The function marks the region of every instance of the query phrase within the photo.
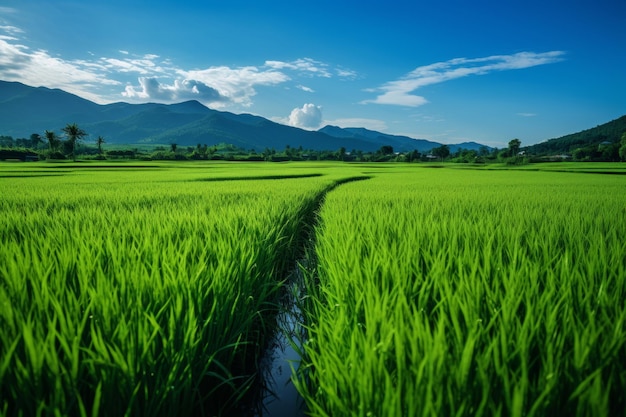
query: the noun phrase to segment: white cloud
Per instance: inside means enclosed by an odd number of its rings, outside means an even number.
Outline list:
[[[380,89],[387,90],[384,94],[380,95],[374,100],[368,100],[361,102],[364,103],[388,104],[395,105],[417,107],[428,103],[428,100],[421,96],[408,93],[414,89],[406,90],[400,85],[393,85],[389,82],[386,86]]]
[[[0,30],[6,32],[10,34],[19,34],[24,33],[23,30],[17,27],[8,25],[0,25]],[[0,12],[2,12],[2,8],[0,8]]]
[[[128,98],[153,99],[161,101],[162,100],[170,100],[173,94],[171,89],[166,86],[162,86],[156,78],[152,78],[140,77],[138,80],[141,88],[137,89],[134,86],[126,85],[125,92],[121,94]]]
[[[273,70],[261,70],[254,66],[235,68],[223,66],[218,67],[212,67],[202,70],[194,70],[190,71],[178,70],[178,75],[186,79],[196,80],[212,87],[219,91],[220,95],[228,99],[229,102],[249,107],[252,103],[252,97],[256,95],[255,86],[270,86],[280,84],[289,80],[290,78],[282,72]]]
[[[240,67],[214,66],[189,70],[176,65],[168,59],[155,54],[138,55],[120,48],[114,56],[96,56],[89,51],[84,59],[69,60],[44,50],[34,50],[18,35],[24,32],[13,26],[0,26],[0,79],[21,82],[29,85],[59,88],[99,103],[115,102],[123,98],[135,102],[151,101],[170,102],[193,99],[218,107],[233,105],[241,107],[250,107],[259,87],[269,87],[282,84],[292,80],[288,74],[305,75],[316,77],[331,77],[327,64],[308,58],[298,59],[290,62],[268,61],[259,66],[244,66]],[[315,92],[312,88],[299,84],[297,88],[307,92]]]
[[[121,60],[113,58],[104,58],[103,60],[105,64],[110,70],[120,72],[135,72],[141,74],[148,74],[149,72],[146,68],[142,66],[132,62],[132,60]]]
[[[336,71],[337,75],[344,78],[354,79],[358,76],[357,72],[351,70],[339,68],[337,68]]]
[[[480,58],[458,58],[419,67],[398,80],[388,82],[377,88],[369,91],[382,92],[379,96],[372,100],[366,100],[361,103],[389,104],[416,107],[429,102],[423,97],[412,93],[418,89],[426,86],[472,75],[483,75],[491,72],[521,69],[558,62],[562,60],[565,53],[561,51],[551,51],[543,53],[523,52],[511,55],[498,55]]]
[[[533,117],[537,115],[534,113],[520,112],[522,113],[517,113],[516,115],[523,117]]]
[[[65,60],[60,57],[54,57],[44,50],[32,50],[28,46],[21,44],[19,39],[9,36],[0,36],[0,79],[11,81],[18,81],[29,85],[59,88],[96,102],[102,103],[115,101],[122,97],[136,101],[172,101],[196,99],[204,103],[219,106],[234,104],[250,107],[257,86],[272,86],[291,80],[285,73],[271,68],[259,68],[252,66],[233,68],[222,66],[188,71],[177,67],[168,60],[153,54],[135,55],[127,51],[120,51],[118,57],[94,57],[87,60]],[[118,80],[124,80],[129,74],[137,74],[139,81],[139,85],[132,85]],[[124,91],[111,91],[110,86],[119,86],[127,84]],[[96,93],[107,89],[105,95]],[[15,28],[11,32],[19,33],[19,29]]]
[[[109,86],[120,85],[120,82],[110,79],[103,73],[104,67],[96,63],[87,64],[83,61],[66,61],[60,58],[51,56],[46,50],[32,50],[28,47],[5,39],[0,39],[0,78],[7,81],[16,81],[35,86],[45,86],[53,88],[59,88],[97,102],[102,102],[100,96],[92,92],[95,87],[105,85]]]
[[[302,108],[297,108],[293,109],[289,117],[288,125],[306,129],[316,129],[320,127],[322,120],[322,107],[310,104],[304,104]]]
[[[281,72],[272,70],[261,70],[253,66],[234,68],[224,66],[188,71],[180,69],[157,71],[155,70],[160,67],[149,64],[144,66],[142,62],[116,61],[112,63],[108,60],[109,64],[114,64],[121,70],[137,72],[143,75],[154,72],[163,74],[160,78],[170,78],[175,77],[173,84],[169,85],[158,81],[156,77],[139,77],[139,86],[127,86],[122,96],[137,100],[151,100],[171,102],[194,99],[215,107],[222,107],[229,104],[237,104],[249,107],[252,103],[252,97],[256,95],[255,86],[271,86],[286,82],[290,78]]]
[[[142,75],[146,75],[150,74],[155,75],[167,75],[176,70],[163,61],[160,62],[156,61],[159,56],[151,54],[145,54],[147,55],[121,59],[113,58],[101,58],[100,60],[111,72],[132,73],[137,73]]]
[[[301,72],[307,75],[328,78],[332,77],[328,69],[328,65],[319,61],[314,60],[310,58],[302,58],[291,62],[275,61],[266,61],[264,65],[270,68],[279,70],[283,69],[287,69]]]
[[[140,88],[128,85],[122,95],[131,99],[135,99],[170,102],[174,102],[192,100],[197,100],[206,103],[218,103],[227,100],[217,90],[201,82],[194,80],[176,80],[173,85],[162,84],[155,78],[139,77]]]

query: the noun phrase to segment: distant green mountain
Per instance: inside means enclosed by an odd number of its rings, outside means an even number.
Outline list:
[[[0,134],[17,138],[28,138],[33,133],[43,134],[46,129],[59,133],[69,123],[76,123],[94,139],[99,136],[104,137],[107,144],[162,144],[175,143],[181,146],[194,146],[198,144],[215,145],[221,143],[228,143],[241,148],[261,151],[267,148],[281,150],[288,146],[316,150],[336,150],[343,147],[347,150],[375,151],[389,145],[399,152],[415,150],[425,152],[442,144],[421,139],[385,134],[361,128],[343,128],[327,126],[317,131],[309,131],[276,123],[262,117],[246,114],[237,114],[210,109],[195,100],[171,105],[152,103],[141,104],[117,103],[100,105],[61,90],[42,87],[31,87],[20,83],[0,81]],[[479,149],[481,145],[471,142],[457,145],[449,145],[452,152],[461,147],[468,149]]]
[[[404,136],[390,135],[375,131],[370,130],[363,128],[343,128],[327,125],[318,131],[338,138],[349,138],[356,139],[371,143],[375,146],[382,143],[393,147],[395,151],[403,152],[408,151],[417,150],[421,152],[425,152],[436,147],[441,146],[441,144],[423,139],[415,139]]]
[[[626,115],[619,118],[596,127],[553,139],[523,148],[527,153],[537,155],[573,154],[577,149],[594,149],[611,144],[616,145],[620,141],[622,134],[626,133]]]
[[[405,152],[415,150],[422,152],[427,152],[443,144],[423,139],[417,139],[405,136],[387,134],[362,128],[343,128],[328,125],[320,129],[319,131],[338,138],[350,138],[357,139],[375,144],[383,144],[391,146],[398,152]],[[473,142],[465,142],[458,144],[453,144],[449,145],[450,151],[454,153],[460,149],[474,150],[478,150],[483,147],[490,149],[492,148]]]
[[[176,143],[181,146],[194,146],[199,143],[209,145],[227,143],[246,149],[262,150],[266,148],[283,149],[288,146],[319,150],[335,150],[341,147],[371,151],[378,149],[381,145],[353,138],[338,139],[319,132],[305,130],[276,123],[261,117],[245,114],[239,115],[210,109],[195,100],[171,105],[153,103],[141,104],[116,103],[100,105],[61,90],[27,86],[21,83],[0,81],[0,135],[28,138],[32,133],[43,133],[46,129],[58,132],[69,123],[76,123],[92,137],[103,136],[108,144],[131,144],[146,143],[161,144]]]

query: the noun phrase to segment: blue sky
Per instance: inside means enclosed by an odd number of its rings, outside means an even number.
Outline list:
[[[261,115],[277,122],[314,130],[328,124],[346,127],[360,127],[447,143],[472,141],[502,148],[515,137],[527,145],[593,127],[626,114],[626,4],[623,0],[425,1],[315,0],[310,2],[242,0],[221,1],[57,0],[0,0],[0,79],[65,90],[97,102],[177,102],[193,99],[218,110]]]

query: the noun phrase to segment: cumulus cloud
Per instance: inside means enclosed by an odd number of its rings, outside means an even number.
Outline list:
[[[215,88],[223,97],[227,98],[229,102],[249,107],[252,103],[252,97],[256,95],[255,86],[271,86],[283,83],[290,79],[287,75],[279,71],[260,69],[254,66],[249,66],[237,68],[232,68],[224,66],[212,67],[202,70],[194,70],[190,71],[178,70],[178,74],[186,79],[193,79]]]
[[[139,77],[139,87],[128,85],[122,95],[131,99],[137,99],[157,101],[172,102],[192,100],[192,99],[207,103],[221,102],[227,100],[217,90],[197,80],[176,80],[173,85],[169,85],[161,83],[155,78]]]
[[[295,87],[303,91],[312,93],[315,91],[311,88],[303,85],[298,85]]]
[[[304,104],[302,108],[297,108],[293,109],[289,117],[288,123],[292,126],[307,129],[316,129],[322,124],[322,107],[309,103],[308,104]]]
[[[495,71],[516,70],[563,61],[564,51],[551,51],[543,53],[525,52],[509,55],[497,55],[480,58],[459,58],[418,67],[400,79],[388,82],[379,87],[368,91],[375,92],[382,92],[375,99],[363,101],[362,103],[390,104],[414,107],[422,105],[428,102],[424,97],[413,94],[414,91],[426,86],[472,75],[484,75]]]

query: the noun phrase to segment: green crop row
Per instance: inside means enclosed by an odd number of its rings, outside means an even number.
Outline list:
[[[188,169],[74,170],[61,176],[4,178],[0,184],[0,401],[0,416],[152,416],[219,415],[227,411],[245,414],[242,398],[250,393],[258,378],[257,363],[267,340],[271,335],[282,279],[292,264],[308,221],[325,190],[334,184],[333,176],[247,181],[197,181],[214,175],[211,170]],[[237,176],[268,176],[262,168],[259,174],[242,169]]]
[[[329,193],[321,210],[314,251],[318,268],[306,277],[306,295],[300,303],[308,331],[297,385],[311,416],[626,416],[626,199],[625,177],[584,174],[506,171],[499,172],[417,169],[403,172],[391,169],[371,180],[347,184]]]

